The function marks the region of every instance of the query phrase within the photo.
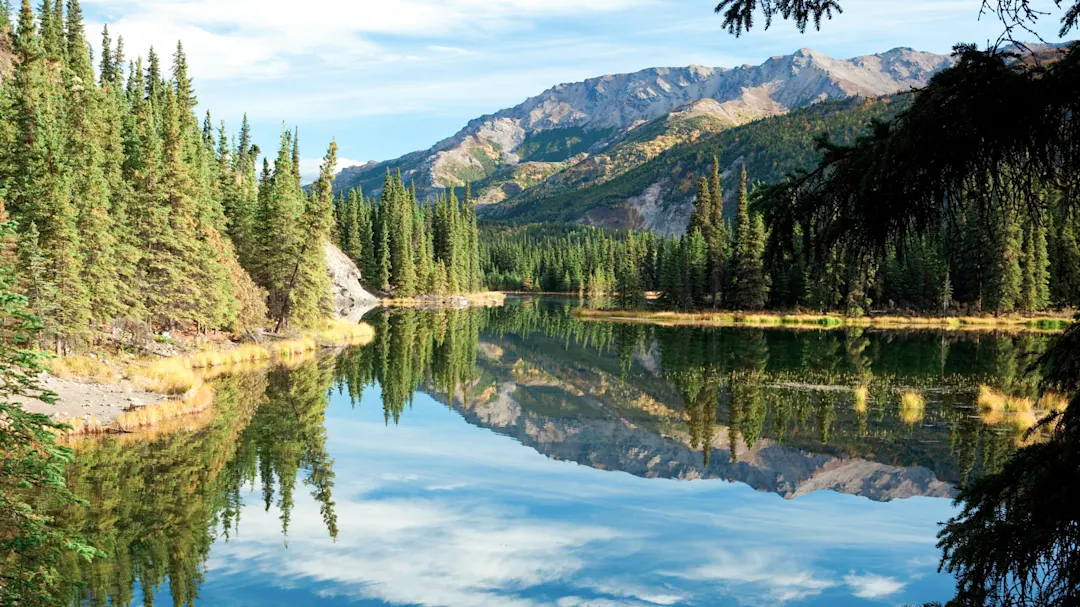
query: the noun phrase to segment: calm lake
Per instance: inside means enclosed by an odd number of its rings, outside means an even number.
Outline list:
[[[137,440],[132,435],[82,442],[68,482],[91,506],[59,513],[61,520],[110,555],[93,563],[64,562],[74,602],[95,605],[423,605],[427,606],[800,605],[914,604],[952,597],[953,580],[937,571],[936,529],[954,513],[955,488],[1000,465],[1022,438],[1015,425],[980,418],[975,403],[981,385],[1025,395],[1033,389],[1024,373],[1031,356],[1046,347],[1047,336],[915,331],[652,327],[575,320],[576,300],[511,299],[503,309],[372,312],[365,319],[376,327],[376,342],[342,353],[218,378],[218,411]]]

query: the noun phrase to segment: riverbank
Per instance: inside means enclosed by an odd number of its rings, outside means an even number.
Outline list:
[[[170,356],[150,358],[142,357],[111,356],[101,353],[67,357],[51,361],[49,374],[42,377],[44,387],[58,395],[55,405],[32,399],[23,400],[26,410],[48,415],[54,420],[72,426],[64,434],[79,435],[128,432],[206,411],[214,405],[215,393],[211,378],[241,368],[290,363],[321,350],[363,345],[374,339],[374,329],[368,324],[333,321],[322,329],[302,332],[286,337],[268,337],[261,343],[219,343],[199,352],[179,352]]]
[[[412,308],[453,308],[457,309],[475,306],[480,307],[499,307],[505,304],[506,293],[495,291],[487,291],[446,296],[424,295],[413,298],[389,298],[381,300],[380,304],[385,307]]]
[[[1003,331],[1057,333],[1063,331],[1074,322],[1072,314],[1025,316],[981,316],[943,317],[890,315],[854,317],[826,314],[747,313],[724,311],[705,311],[689,312],[633,310],[597,310],[581,308],[574,311],[575,317],[586,320],[648,324],[664,326],[719,326],[779,327],[801,329],[873,328],[905,330]]]

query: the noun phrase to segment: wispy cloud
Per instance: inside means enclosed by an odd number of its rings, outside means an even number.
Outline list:
[[[477,35],[496,36],[531,28],[535,19],[617,11],[643,4],[648,0],[594,0],[588,3],[571,0],[383,0],[379,2],[357,2],[349,0],[317,0],[300,7],[294,0],[88,0],[84,3],[100,20],[110,22],[114,31],[123,35],[131,48],[143,52],[153,44],[171,51],[178,38],[186,42],[193,71],[204,80],[281,78],[316,66],[329,67],[354,66],[368,62],[395,62],[411,59],[414,54],[392,50],[392,45],[376,41],[394,39],[417,40],[457,36],[462,31]],[[463,51],[452,44],[425,45],[432,52]]]
[[[867,599],[882,599],[893,595],[901,591],[907,584],[894,578],[870,573],[859,575],[853,573],[844,577],[844,581],[850,588],[854,596]]]
[[[798,600],[817,595],[836,585],[835,581],[784,554],[777,550],[761,549],[752,549],[739,552],[718,549],[708,556],[710,562],[683,572],[670,572],[674,576],[692,580],[719,583],[730,587],[741,596],[755,596],[775,604]]]
[[[334,583],[335,593],[380,599],[391,603],[436,606],[458,605],[531,607],[535,602],[515,595],[515,591],[566,578],[582,567],[582,561],[574,552],[587,544],[617,539],[619,532],[601,526],[520,519],[513,512],[480,504],[442,501],[393,499],[375,500],[341,501],[337,508],[340,531],[337,543],[327,542],[318,516],[293,516],[288,553],[281,551],[276,512],[245,509],[242,536],[217,550],[210,568],[226,573],[233,571],[250,574],[252,565],[281,585],[297,579]],[[296,503],[296,512],[309,512],[318,507],[306,495]]]

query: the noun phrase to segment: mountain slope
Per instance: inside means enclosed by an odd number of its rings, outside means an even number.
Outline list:
[[[689,219],[697,180],[710,174],[713,157],[718,157],[724,174],[725,200],[731,203],[736,187],[731,179],[744,162],[751,181],[775,182],[794,169],[812,166],[819,157],[814,138],[825,132],[834,141],[847,142],[866,129],[871,120],[892,117],[909,103],[909,95],[874,99],[853,98],[822,103],[731,129],[701,141],[678,146],[610,180],[583,184],[581,188],[556,192],[546,183],[500,205],[486,210],[489,217],[521,222],[574,221],[614,228],[648,229],[660,234],[682,234]]]
[[[952,63],[949,57],[900,48],[883,53],[841,61],[805,48],[788,56],[773,57],[761,65],[731,69],[696,66],[677,68],[652,68],[629,74],[607,75],[577,83],[560,84],[512,108],[475,119],[461,131],[429,148],[394,160],[342,170],[334,185],[339,190],[360,185],[368,193],[377,193],[386,170],[401,170],[405,179],[415,182],[421,195],[429,195],[445,187],[488,180],[503,168],[523,162],[554,163],[536,167],[553,175],[599,156],[567,177],[555,189],[606,179],[627,171],[675,145],[755,120],[827,100],[855,96],[874,97],[924,85],[932,74]],[[481,187],[479,193],[484,202],[497,202],[507,197],[506,192],[492,193]],[[493,179],[490,187],[502,188],[508,181]],[[510,178],[515,185],[526,186]]]

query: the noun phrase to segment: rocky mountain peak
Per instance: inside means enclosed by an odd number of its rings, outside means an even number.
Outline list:
[[[731,69],[693,65],[682,67],[653,67],[630,73],[604,75],[578,82],[558,84],[516,106],[472,120],[463,130],[428,149],[386,163],[349,169],[337,178],[338,189],[361,184],[371,193],[377,192],[385,166],[402,169],[407,179],[415,180],[422,195],[432,194],[447,186],[460,186],[466,181],[481,182],[503,168],[521,161],[563,162],[580,154],[594,155],[620,142],[641,126],[676,112],[701,111],[706,108],[734,126],[826,100],[855,96],[876,97],[924,85],[932,74],[952,63],[951,57],[901,48],[851,59],[837,59],[805,47],[789,55],[773,57],[759,65]],[[660,147],[677,144],[669,136]]]

